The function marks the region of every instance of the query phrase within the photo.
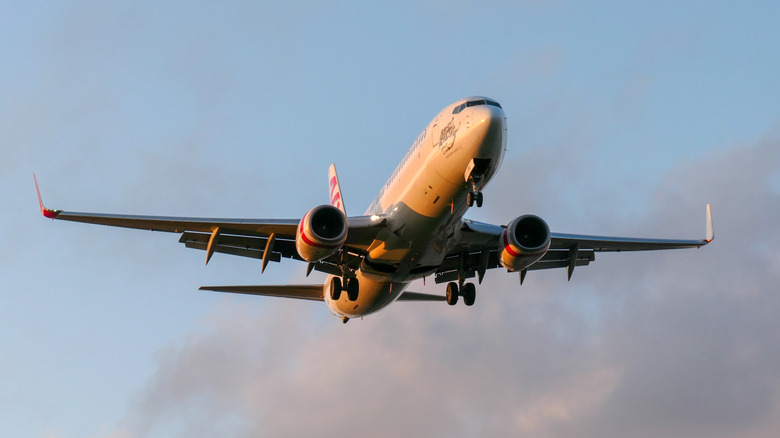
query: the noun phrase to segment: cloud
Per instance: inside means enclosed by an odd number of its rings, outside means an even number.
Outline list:
[[[298,436],[302,435],[381,436],[477,436],[518,435],[535,437],[686,436],[776,436],[780,426],[779,331],[780,296],[773,292],[780,278],[778,259],[780,196],[771,184],[780,166],[780,140],[772,134],[751,144],[735,145],[695,162],[679,163],[647,201],[650,214],[636,218],[636,230],[662,237],[687,228],[703,234],[701,220],[692,221],[691,211],[702,215],[704,202],[712,202],[716,221],[716,242],[702,250],[600,256],[592,266],[577,271],[569,284],[561,272],[533,273],[521,288],[515,275],[492,271],[482,286],[475,307],[399,303],[372,317],[343,325],[314,303],[227,297],[198,331],[158,352],[157,368],[115,431],[118,436]],[[526,196],[539,205],[555,195],[554,188],[542,188]]]

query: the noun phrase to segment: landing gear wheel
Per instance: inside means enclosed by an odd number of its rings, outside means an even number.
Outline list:
[[[330,298],[335,301],[339,299],[341,295],[342,289],[342,283],[340,277],[332,277],[330,285]]]
[[[446,300],[448,304],[452,306],[456,304],[458,300],[459,291],[458,290],[458,284],[454,282],[450,282],[447,286],[446,291]]]
[[[462,295],[464,299],[464,304],[467,306],[471,306],[475,303],[476,288],[473,283],[465,283],[462,288]]]
[[[359,282],[357,278],[352,278],[347,281],[347,291],[348,297],[350,301],[355,301],[358,299],[359,291]]]
[[[477,208],[482,207],[483,201],[483,196],[482,192],[477,192],[476,194],[476,198],[475,200]]]
[[[467,203],[469,207],[472,207],[474,205],[475,199],[474,192],[468,192],[467,195]]]

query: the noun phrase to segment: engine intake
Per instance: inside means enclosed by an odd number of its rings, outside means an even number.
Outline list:
[[[550,230],[545,221],[536,215],[523,215],[511,221],[499,238],[499,258],[501,265],[511,272],[524,269],[536,262],[544,256],[550,245]]]
[[[330,205],[322,205],[312,209],[303,217],[296,231],[296,249],[301,257],[305,260],[311,262],[319,261],[333,254],[341,248],[346,240],[348,227],[346,217],[340,209]]]

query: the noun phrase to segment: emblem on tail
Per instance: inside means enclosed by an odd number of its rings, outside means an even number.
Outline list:
[[[330,204],[335,207],[339,208],[346,216],[346,212],[336,171],[335,164],[331,164],[329,168],[329,173],[328,177],[329,181],[329,186]]]

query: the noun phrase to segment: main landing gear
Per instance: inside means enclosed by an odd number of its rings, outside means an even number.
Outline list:
[[[469,207],[471,207],[476,203],[476,207],[481,207],[483,203],[483,197],[482,192],[478,191],[471,191],[467,193],[467,203]]]
[[[346,290],[349,301],[355,301],[358,299],[359,291],[359,283],[358,279],[354,277],[348,278],[343,282],[341,278],[337,277],[331,277],[330,294],[331,300],[338,300],[341,296],[342,291],[344,288],[343,283],[346,283]]]
[[[471,306],[475,303],[476,288],[473,283],[465,283],[460,285],[454,281],[447,284],[446,293],[446,300],[449,305],[454,305],[457,303],[459,295],[463,297],[464,304],[467,306]]]

